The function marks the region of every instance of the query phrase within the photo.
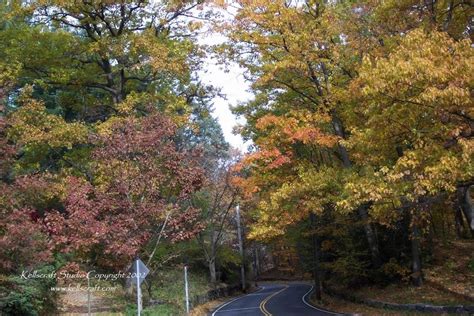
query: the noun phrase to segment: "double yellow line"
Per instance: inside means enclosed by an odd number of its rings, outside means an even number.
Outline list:
[[[272,316],[272,314],[266,309],[265,304],[273,297],[277,295],[285,290],[290,286],[286,285],[285,286],[285,287],[278,291],[270,295],[263,300],[260,304],[260,309],[265,316]]]

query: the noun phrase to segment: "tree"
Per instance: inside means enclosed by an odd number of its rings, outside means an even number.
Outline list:
[[[5,95],[6,112],[15,112],[21,107],[34,102],[24,102],[21,96],[28,89],[30,99],[43,103],[45,114],[50,122],[61,120],[61,125],[54,132],[65,129],[84,137],[86,128],[93,130],[96,124],[118,116],[142,116],[148,113],[147,107],[151,104],[162,112],[170,115],[181,127],[188,124],[191,111],[191,104],[197,96],[203,97],[212,93],[208,87],[197,87],[192,73],[198,69],[199,49],[189,32],[196,26],[181,20],[184,15],[200,14],[197,8],[200,2],[176,1],[172,3],[139,1],[96,3],[69,1],[39,1],[19,6],[14,0],[0,11],[6,22],[0,31],[0,55],[2,74],[0,84]],[[52,166],[58,171],[63,167],[70,168],[74,164],[77,172],[87,176],[90,146],[82,140],[53,148],[47,144],[29,150],[18,162],[28,172],[41,171]],[[30,124],[23,129],[44,127],[34,126],[35,120],[23,123],[19,113],[13,125]],[[52,138],[52,133],[46,128],[42,136]],[[23,119],[28,120],[26,108]],[[34,110],[38,116],[39,107]],[[79,125],[83,130],[77,131]],[[21,173],[21,167],[16,170]]]
[[[328,210],[345,215],[356,210],[363,223],[373,269],[383,264],[375,229],[402,222],[402,215],[411,219],[404,230],[410,230],[414,268],[420,269],[420,248],[430,206],[450,198],[459,186],[468,187],[472,181],[471,144],[472,116],[469,86],[471,69],[470,28],[466,13],[469,7],[462,1],[437,1],[422,3],[415,1],[366,1],[344,2],[306,1],[238,1],[240,7],[235,20],[226,27],[233,45],[227,49],[229,55],[245,67],[256,98],[236,108],[235,112],[245,117],[247,122],[241,132],[255,143],[254,151],[244,158],[241,168],[248,171],[247,175],[238,181],[256,203],[256,222],[253,226],[253,238],[280,235],[310,214]],[[459,195],[464,213],[472,214],[472,205],[465,197],[469,190],[459,189]],[[414,271],[414,282],[419,283],[422,271]]]
[[[15,145],[17,156],[8,172],[11,178],[35,173],[47,178],[50,187],[59,188],[53,199],[59,202],[44,208],[39,215],[50,219],[50,229],[60,228],[63,239],[59,242],[79,247],[71,234],[84,224],[80,219],[92,221],[87,237],[87,229],[76,231],[85,238],[90,238],[91,246],[99,243],[90,229],[101,228],[100,222],[113,205],[123,207],[124,214],[136,205],[138,211],[156,202],[149,211],[153,213],[168,208],[174,215],[167,222],[166,232],[177,239],[188,237],[175,210],[187,209],[183,214],[193,218],[193,209],[182,205],[188,193],[199,187],[200,170],[193,161],[198,155],[182,149],[172,141],[179,129],[191,128],[189,106],[212,92],[208,87],[197,87],[191,73],[198,68],[198,48],[189,32],[196,27],[181,17],[201,12],[196,8],[202,3],[189,1],[159,2],[136,1],[96,3],[69,1],[38,1],[21,5],[13,1],[0,8],[5,21],[0,30],[1,43],[0,51],[2,74],[0,82],[8,116],[7,140]],[[104,136],[127,122],[137,128],[136,133],[129,130],[116,134],[123,136],[127,132],[135,143],[143,136],[150,142],[142,143],[137,158],[123,156],[115,160],[105,157],[115,144],[123,143],[122,151],[133,145],[122,139],[114,139],[114,145]],[[165,159],[166,164],[158,168],[158,153],[145,147],[159,144],[138,131],[141,124],[148,124],[155,137],[163,136],[164,148],[176,162]],[[128,184],[134,190],[157,187],[156,183],[149,182],[157,178],[171,182],[162,184],[160,193],[129,191],[130,205],[124,206],[124,197],[111,194],[118,191],[124,194],[122,185]],[[78,228],[54,226],[54,221],[74,220],[70,218],[62,219],[68,211],[77,215]],[[131,249],[122,249],[116,254],[128,256],[145,243],[146,236],[137,236],[138,240]],[[126,177],[126,172],[144,172],[134,182]],[[108,164],[125,166],[127,170],[108,170]],[[105,214],[83,212],[92,207],[96,207]],[[148,194],[143,201],[135,201],[133,195]],[[160,131],[153,123],[153,118],[164,125]],[[123,231],[125,237],[133,227],[128,223]],[[146,169],[144,163],[155,163],[156,169]],[[178,163],[179,158],[190,164],[186,169]],[[98,198],[111,202],[109,206],[100,204]],[[151,220],[150,227],[167,217]],[[121,183],[111,181],[115,178],[128,181]],[[190,175],[180,174],[181,170],[186,170]],[[177,172],[175,179],[169,172]],[[194,233],[191,226],[189,236]],[[78,209],[79,202],[84,204]]]
[[[193,14],[206,20],[213,12],[201,10],[204,1],[109,1],[105,2],[39,1],[24,3],[12,1],[0,5],[0,99],[2,103],[0,153],[6,157],[1,163],[2,187],[17,198],[24,194],[17,206],[3,209],[0,231],[3,244],[12,248],[1,253],[9,264],[15,260],[29,266],[35,256],[42,262],[50,259],[51,251],[59,266],[63,264],[59,258],[81,263],[80,268],[124,268],[136,253],[146,260],[153,273],[160,265],[160,244],[192,239],[203,227],[199,211],[191,205],[191,198],[203,183],[203,170],[212,170],[211,163],[227,149],[217,122],[210,115],[211,107],[209,99],[217,92],[211,87],[203,86],[196,77],[203,51],[195,42],[199,23],[190,20]],[[29,246],[23,249],[12,247],[21,237],[19,227],[30,234]],[[27,189],[39,194],[26,194],[19,186],[20,181],[41,183],[41,190]]]
[[[290,177],[290,182],[298,182],[300,170],[315,164],[315,168],[338,165],[350,171],[357,172],[342,141],[348,137],[344,123],[341,119],[341,104],[335,101],[338,89],[346,85],[350,78],[352,69],[347,70],[338,57],[339,46],[344,45],[343,38],[339,32],[330,26],[342,5],[307,1],[300,6],[286,1],[260,1],[256,2],[240,1],[241,8],[234,23],[230,27],[229,36],[235,44],[231,51],[241,63],[249,69],[249,76],[253,81],[253,89],[258,94],[253,103],[237,108],[236,112],[245,115],[248,123],[243,133],[253,138],[258,150],[255,154],[255,159],[260,159],[271,169],[276,169],[282,166]],[[380,256],[374,232],[365,206],[355,208],[365,224],[366,239],[371,252],[374,266],[380,266]],[[305,213],[288,214],[288,223],[292,223],[294,218],[313,211],[305,207]],[[292,183],[285,183],[284,190],[291,190]],[[268,142],[268,138],[273,138],[275,142]],[[286,164],[293,159],[295,163]],[[331,172],[336,169],[329,168]]]
[[[211,283],[215,284],[217,282],[216,267],[216,262],[220,251],[226,240],[231,220],[232,210],[235,205],[235,201],[238,193],[231,182],[232,176],[232,167],[236,159],[235,154],[230,156],[221,158],[216,169],[211,173],[206,182],[206,184],[201,191],[197,193],[194,199],[194,204],[201,209],[202,222],[206,225],[205,229],[198,233],[197,238],[202,249],[209,268],[210,278]]]
[[[359,199],[358,203],[367,203],[371,200],[374,214],[383,214],[388,208],[399,207],[411,211],[411,222],[413,249],[413,266],[416,273],[421,275],[419,249],[420,229],[422,214],[429,200],[443,193],[454,194],[458,188],[470,183],[473,179],[472,150],[472,110],[469,83],[472,79],[472,67],[473,55],[469,40],[455,41],[444,33],[434,32],[426,33],[422,30],[414,30],[408,34],[388,59],[379,59],[372,63],[367,58],[360,71],[359,76],[352,84],[353,96],[358,96],[354,101],[358,108],[351,108],[351,115],[358,114],[353,122],[349,144],[358,160],[365,165],[368,170],[361,179],[361,183],[347,182],[345,187],[350,189],[348,196]],[[416,284],[421,284],[421,276],[415,279]],[[373,152],[378,152],[379,156],[374,156]]]
[[[104,119],[116,112],[130,110],[131,100],[119,106],[132,93],[131,99],[137,102],[137,96],[145,94],[156,101],[163,109],[171,105],[182,107],[184,102],[177,95],[183,93],[190,81],[190,71],[197,67],[197,61],[190,53],[197,53],[187,28],[193,26],[181,20],[181,16],[188,15],[200,4],[199,1],[150,2],[144,1],[108,2],[104,3],[67,1],[38,1],[12,11],[23,17],[32,27],[6,30],[5,35],[9,49],[4,51],[6,59],[16,59],[20,64],[20,77],[22,82],[35,82],[39,90],[43,89],[43,96],[47,97],[46,93],[54,93],[58,98],[53,106],[61,108],[64,114],[70,118],[80,118],[88,120]],[[22,37],[11,35],[23,32]],[[30,48],[27,50],[21,49],[26,45]]]
[[[93,152],[94,164],[93,183],[88,183],[76,178],[70,179],[64,212],[51,213],[47,217],[48,227],[59,249],[68,252],[74,251],[82,260],[91,258],[97,264],[104,266],[115,266],[122,267],[146,246],[154,241],[159,242],[161,233],[171,241],[188,239],[197,233],[201,226],[197,220],[197,212],[189,203],[189,198],[201,184],[202,171],[194,160],[198,152],[178,152],[172,138],[175,134],[175,126],[170,120],[156,113],[140,119],[130,118],[119,120],[95,140],[97,147]],[[153,246],[152,251],[148,256],[154,256]]]
[[[48,192],[46,183],[40,179],[33,177],[16,178],[14,182],[1,181],[0,186],[0,274],[2,281],[0,285],[2,296],[0,300],[0,312],[8,314],[36,315],[35,311],[50,313],[54,295],[49,289],[56,284],[54,279],[31,280],[25,280],[21,278],[22,273],[36,271],[41,274],[48,274],[54,271],[52,264],[54,258],[51,250],[47,231],[39,215],[41,208],[48,204]]]

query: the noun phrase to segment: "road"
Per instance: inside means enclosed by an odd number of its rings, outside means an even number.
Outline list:
[[[312,315],[318,316],[343,315],[336,313],[327,311],[311,306],[307,301],[308,295],[312,288],[309,284],[290,284],[286,285],[280,284],[269,284],[263,286],[257,291],[250,294],[238,297],[223,304],[212,313],[212,316],[271,316],[289,316]]]

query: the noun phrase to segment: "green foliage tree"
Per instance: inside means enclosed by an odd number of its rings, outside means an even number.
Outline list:
[[[200,185],[201,169],[198,164],[205,164],[198,153],[200,147],[226,146],[216,122],[210,115],[211,108],[209,100],[216,92],[212,88],[201,85],[195,75],[200,66],[202,51],[196,43],[196,30],[200,26],[189,17],[194,14],[206,18],[212,13],[201,11],[202,1],[141,1],[38,1],[30,2],[10,1],[0,5],[0,99],[2,103],[0,151],[2,155],[2,207],[20,196],[20,202],[3,208],[0,233],[5,246],[17,245],[1,255],[6,264],[16,260],[21,267],[35,268],[32,258],[37,258],[37,262],[52,260],[50,251],[67,251],[70,259],[83,264],[82,269],[92,264],[107,268],[125,266],[133,255],[142,253],[151,260],[160,241],[175,242],[192,237],[202,226],[195,221],[196,210],[189,206],[189,197]],[[23,249],[26,240],[22,240],[13,223],[27,231],[32,241]],[[107,251],[119,259],[108,261],[102,256]],[[1,273],[14,273],[6,267]],[[22,299],[29,300],[25,291]]]

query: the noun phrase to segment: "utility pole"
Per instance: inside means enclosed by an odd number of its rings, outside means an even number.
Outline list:
[[[236,213],[237,229],[239,246],[239,250],[241,258],[241,277],[242,291],[244,291],[244,293],[246,289],[245,274],[245,262],[244,257],[243,240],[241,227],[240,208],[239,204],[237,204],[236,209]]]

